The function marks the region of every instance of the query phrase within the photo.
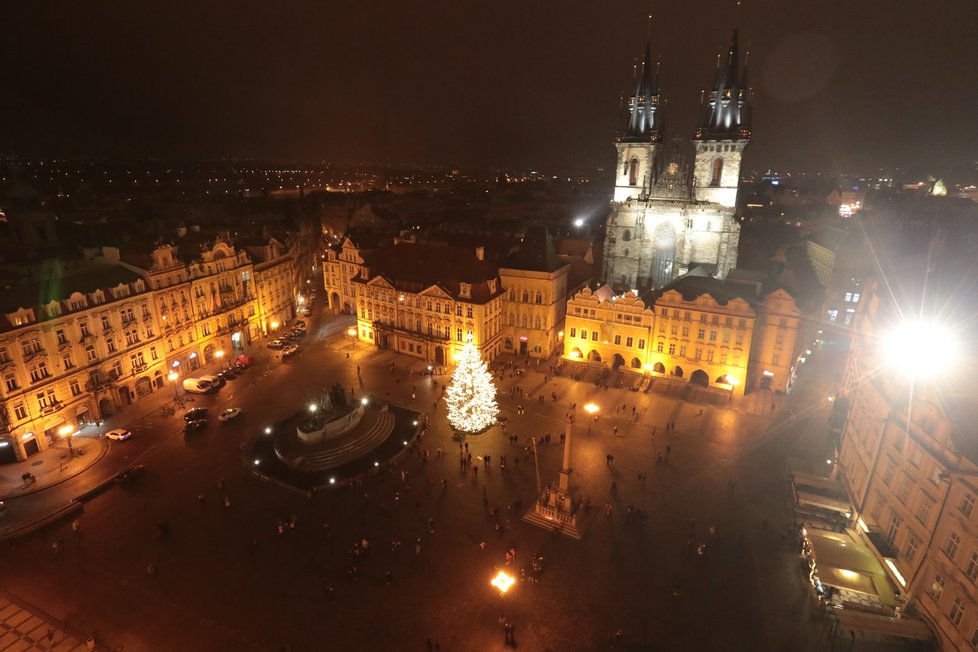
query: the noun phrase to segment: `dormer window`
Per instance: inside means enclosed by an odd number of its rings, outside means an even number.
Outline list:
[[[471,284],[462,282],[464,283],[460,283],[459,296],[463,298],[471,298]]]

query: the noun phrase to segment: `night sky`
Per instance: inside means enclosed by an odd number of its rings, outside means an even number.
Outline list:
[[[622,125],[618,99],[630,90],[632,65],[645,46],[649,3],[623,0],[480,2],[462,0],[154,3],[126,2],[5,2],[0,58],[0,150],[27,157],[58,156],[200,158],[247,157],[362,162],[593,169],[614,163],[613,135]],[[926,3],[909,0],[819,1],[747,0],[737,21],[734,1],[654,3],[653,52],[661,55],[667,136],[688,138],[698,111],[699,91],[711,81],[717,53],[726,48],[735,21],[739,22],[742,45],[749,45],[754,101],[754,137],[745,167],[862,173],[881,166],[904,166],[915,172],[966,170],[978,157],[978,3],[972,0]]]

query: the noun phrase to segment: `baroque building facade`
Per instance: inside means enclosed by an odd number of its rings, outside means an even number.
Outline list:
[[[218,350],[230,357],[295,315],[294,258],[273,238],[263,245],[265,259],[256,264],[246,250],[238,248],[219,236],[204,242],[157,245],[145,251],[108,247],[88,252],[85,260],[71,266],[79,270],[61,277],[15,285],[0,293],[0,372],[4,377],[0,415],[0,461],[22,460],[50,446],[84,426],[95,423],[165,388],[168,374],[174,371],[183,379],[217,358]]]
[[[702,114],[693,134],[692,146],[680,140],[663,140],[657,72],[653,70],[650,49],[647,45],[634,93],[630,98],[626,128],[618,135],[615,185],[605,234],[603,278],[618,291],[657,289],[700,265],[722,280],[736,265],[740,226],[734,217],[742,154],[750,139],[750,99],[746,66],[739,66],[737,34],[735,30],[723,68],[719,59],[711,90],[702,96]]]
[[[599,365],[654,381],[661,379],[741,395],[752,388],[784,392],[790,383],[792,362],[796,354],[801,313],[792,296],[782,288],[763,289],[760,284],[736,283],[705,277],[685,276],[656,291],[640,296],[631,291],[618,295],[607,284],[595,290],[586,287],[568,300],[563,356],[565,360]]]
[[[441,244],[421,244],[394,238],[393,243],[369,243],[359,247],[349,235],[336,248],[327,249],[323,266],[324,288],[331,310],[357,314],[357,340],[417,357],[436,365],[451,365],[453,357],[471,336],[485,358],[490,361],[503,352],[543,360],[560,349],[568,291],[583,284],[590,276],[590,266],[577,259],[577,273],[567,256],[556,256],[551,238],[543,226],[529,226],[521,244],[501,261],[486,260],[484,246],[466,247]]]

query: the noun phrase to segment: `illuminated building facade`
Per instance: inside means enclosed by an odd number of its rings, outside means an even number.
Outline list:
[[[692,146],[677,140],[663,141],[660,129],[658,81],[647,46],[636,89],[629,101],[629,115],[625,130],[617,137],[617,173],[604,244],[604,280],[618,290],[660,288],[699,265],[708,268],[719,279],[736,266],[740,226],[734,218],[742,155],[750,137],[750,98],[746,69],[738,64],[739,49],[735,30],[724,68],[718,64],[712,89],[702,97],[702,115],[694,132]]]
[[[791,369],[797,345],[800,312],[793,298],[781,288],[763,290],[760,286],[719,280],[708,277],[683,277],[656,292],[640,297],[631,292],[616,296],[609,286],[583,290],[568,300],[563,357],[568,360],[603,365],[612,369],[699,386],[740,395],[749,389],[785,390],[791,379]]]
[[[22,460],[45,449],[77,429],[164,386],[165,354],[151,290],[143,278],[119,265],[106,265],[46,282],[36,283],[5,291],[0,346],[0,371],[3,375],[3,403],[0,412],[0,461]]]
[[[880,562],[902,594],[903,608],[921,616],[931,626],[944,650],[972,650],[978,647],[978,512],[978,448],[974,440],[975,400],[960,394],[940,391],[929,381],[916,383],[911,391],[907,370],[894,369],[880,345],[881,323],[893,323],[896,315],[872,283],[867,289],[855,322],[854,339],[841,398],[846,401],[848,410],[837,458],[854,507],[854,529]]]

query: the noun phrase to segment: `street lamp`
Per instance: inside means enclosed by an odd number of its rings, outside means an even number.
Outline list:
[[[171,371],[167,376],[167,380],[173,383],[174,393],[174,399],[176,400],[178,397],[178,387],[176,383],[180,375],[175,371]]]
[[[351,349],[355,351],[355,346],[357,337],[357,332],[356,328],[352,327],[346,331],[346,335],[351,338]]]
[[[491,585],[497,588],[500,593],[500,623],[505,622],[504,609],[504,604],[503,599],[508,590],[512,587],[516,579],[500,569],[491,581]]]
[[[70,455],[74,455],[74,451],[72,445],[72,436],[75,430],[73,425],[66,425],[59,428],[58,433],[61,437],[67,438],[67,443]]]
[[[587,435],[590,436],[592,422],[597,420],[597,412],[601,409],[595,403],[589,403],[584,406],[584,410],[590,414],[592,418],[589,419]]]
[[[222,370],[224,369],[223,362],[223,358],[225,354],[223,350],[224,349],[222,349],[215,352],[215,357],[218,361],[220,364]]]

